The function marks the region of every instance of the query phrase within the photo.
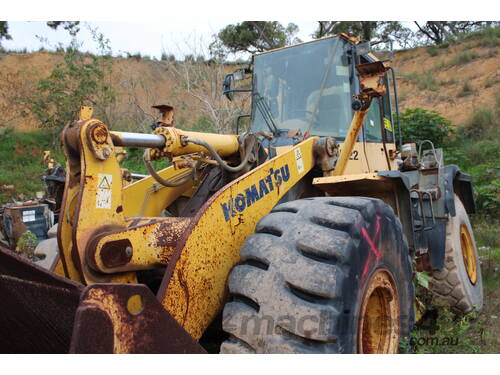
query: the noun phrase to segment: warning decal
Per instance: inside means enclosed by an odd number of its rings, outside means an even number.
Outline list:
[[[96,208],[100,208],[109,209],[111,208],[112,196],[112,192],[111,188],[112,184],[112,175],[108,174],[103,174],[99,173],[98,176],[96,196]]]
[[[391,132],[393,131],[391,121],[389,119],[385,118],[384,119],[384,128],[389,131]]]
[[[30,210],[28,211],[24,211],[23,214],[23,222],[28,222],[35,221],[35,210]]]
[[[298,173],[300,174],[304,172],[304,166],[300,148],[296,148],[294,151],[295,153],[295,157]]]

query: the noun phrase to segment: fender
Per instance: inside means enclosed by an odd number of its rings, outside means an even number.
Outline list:
[[[476,211],[475,203],[472,184],[472,177],[468,174],[461,172],[458,166],[454,165],[449,165],[442,168],[441,173],[441,177],[444,181],[444,185],[445,187],[444,192],[445,206],[448,213],[452,216],[456,215],[454,200],[455,193],[457,194],[462,202],[468,214],[475,213]]]

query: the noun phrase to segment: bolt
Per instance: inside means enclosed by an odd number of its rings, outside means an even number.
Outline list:
[[[103,151],[103,155],[106,159],[107,158],[109,157],[111,153],[109,149],[110,148],[104,148]]]
[[[132,248],[131,246],[127,246],[125,250],[125,252],[128,258],[131,258],[132,256]]]

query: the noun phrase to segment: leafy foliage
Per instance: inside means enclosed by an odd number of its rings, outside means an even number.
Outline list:
[[[110,83],[105,80],[111,75],[112,69],[111,51],[109,47],[109,42],[100,34],[94,33],[94,40],[98,43],[101,55],[90,55],[80,52],[78,43],[75,39],[65,51],[63,63],[56,65],[49,76],[40,80],[31,98],[27,99],[27,103],[38,120],[42,128],[49,129],[55,134],[60,132],[61,128],[67,123],[76,119],[80,106],[85,105],[93,105],[99,117],[107,119],[105,108],[115,100],[116,94],[112,89]]]
[[[8,40],[12,39],[12,38],[8,31],[8,25],[7,21],[0,21],[0,42],[2,39],[6,39]]]
[[[412,32],[409,28],[405,27],[399,21],[318,21],[318,28],[313,35],[313,37],[317,38],[340,33],[347,33],[355,36],[363,40],[379,39],[379,41],[390,39],[397,40],[400,45],[404,48],[410,47],[412,37],[414,36]]]
[[[407,109],[400,117],[403,140],[404,143],[411,142],[419,143],[425,140],[429,140],[433,142],[436,147],[441,147],[445,145],[449,142],[448,137],[452,131],[451,127],[452,122],[438,114],[436,111],[429,111],[419,108],[415,109]]]
[[[276,21],[245,21],[240,23],[227,25],[218,33],[217,37],[221,43],[217,47],[217,40],[212,43],[212,50],[217,48],[225,47],[229,52],[234,53],[243,51],[252,53],[256,52],[260,52],[285,46],[300,41],[294,37],[298,30],[298,26],[290,22],[286,27]]]
[[[35,234],[29,231],[25,231],[27,232],[22,233],[17,243],[16,252],[30,259],[34,257],[34,252],[39,242]]]
[[[48,21],[46,25],[53,29],[57,29],[60,25],[61,26],[68,31],[71,36],[74,36],[80,31],[79,27],[80,21]],[[8,31],[8,21],[0,21],[0,41],[3,39],[10,40],[12,38]]]
[[[76,36],[76,35],[80,30],[79,26],[80,22],[81,21],[48,21],[47,24],[50,28],[56,29],[60,26],[61,26],[66,30],[68,31],[71,36]]]
[[[459,37],[462,34],[467,33],[487,27],[493,26],[498,24],[498,22],[482,21],[427,21],[423,24],[419,24],[416,20],[415,23],[419,30],[417,36],[424,38],[426,42],[438,45],[444,43],[447,39]]]
[[[14,185],[14,191],[5,190],[5,191],[0,190],[0,204],[10,202],[12,197],[18,199],[18,195],[22,194],[27,198],[33,198],[36,191],[44,191],[44,186],[41,177],[45,168],[43,161],[43,150],[47,150],[52,148],[52,136],[44,130],[38,130],[27,132],[18,132],[9,127],[0,130],[0,137],[2,145],[0,148],[0,186],[4,185]],[[57,162],[64,165],[64,157],[61,150],[53,150],[52,155]]]

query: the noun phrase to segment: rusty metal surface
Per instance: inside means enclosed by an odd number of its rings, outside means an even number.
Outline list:
[[[167,265],[174,251],[179,239],[190,224],[190,218],[175,218],[169,217],[147,218],[138,217],[127,219],[128,227],[123,230],[106,231],[93,237],[88,244],[86,252],[86,259],[91,267],[98,272],[111,273],[151,269],[160,265]]]
[[[83,285],[61,277],[33,264],[27,260],[0,246],[0,353],[68,353],[73,327],[73,320],[78,304]]]
[[[205,353],[204,349],[185,331],[163,307],[147,287],[143,285],[117,284],[95,284],[85,289],[75,317],[75,324],[70,353],[167,353],[171,354],[192,353],[198,354]]]
[[[168,265],[157,296],[169,313],[195,338],[200,338],[207,327],[222,308],[225,295],[228,275],[232,267],[238,262],[240,249],[244,241],[254,230],[256,223],[285,195],[288,190],[298,183],[314,165],[313,146],[316,138],[312,137],[233,181],[213,195],[199,210],[180,239]]]
[[[369,63],[361,64],[356,65],[356,69],[360,75],[359,79],[360,83],[360,90],[362,94],[369,95],[373,97],[384,95],[386,91],[386,86],[384,83],[384,79],[387,69],[382,62],[378,61]]]

